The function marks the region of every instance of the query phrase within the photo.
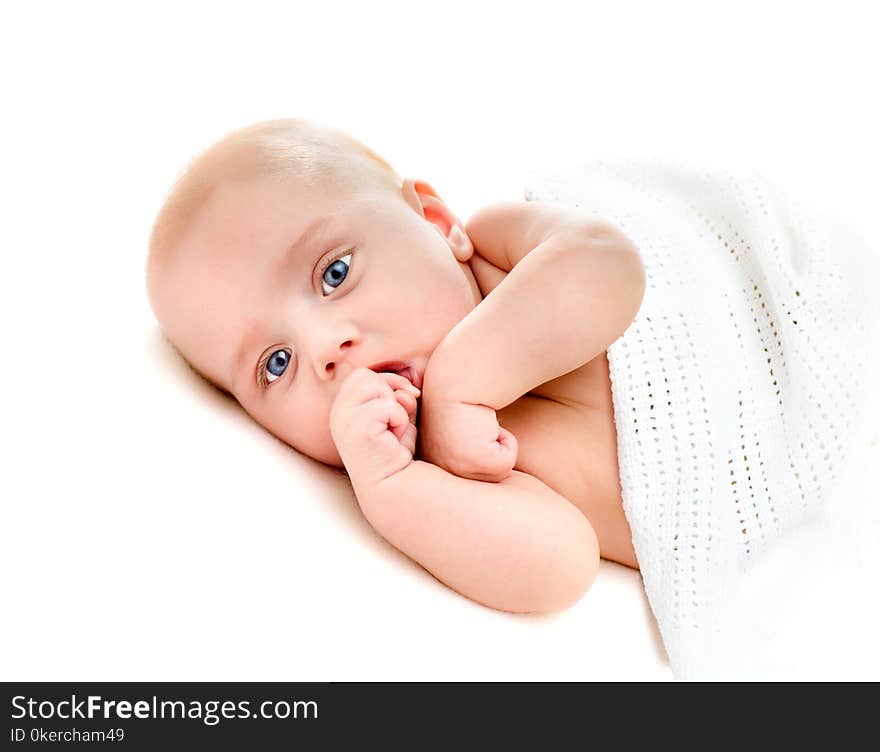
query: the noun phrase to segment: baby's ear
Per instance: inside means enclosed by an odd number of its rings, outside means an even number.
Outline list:
[[[463,263],[469,261],[473,254],[474,248],[460,221],[439,197],[431,185],[425,181],[408,178],[403,181],[402,189],[404,197],[409,204],[438,230],[450,247],[458,261]]]

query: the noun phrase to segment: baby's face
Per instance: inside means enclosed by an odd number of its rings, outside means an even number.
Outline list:
[[[466,258],[454,255],[435,212],[421,213],[420,198],[411,187],[397,199],[375,188],[315,189],[263,178],[246,183],[219,187],[162,276],[154,298],[165,331],[193,364],[233,394],[252,417],[286,443],[311,457],[336,466],[342,465],[329,430],[329,412],[342,382],[356,367],[403,363],[415,369],[420,380],[433,350],[453,327],[482,299]]]

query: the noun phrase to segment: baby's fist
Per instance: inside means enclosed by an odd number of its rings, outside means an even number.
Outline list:
[[[420,454],[425,460],[461,477],[490,482],[500,482],[510,475],[517,461],[518,445],[516,438],[509,430],[499,426],[495,410],[485,405],[467,403],[455,400],[430,399],[426,396],[423,400],[422,408],[420,442]]]
[[[420,393],[405,377],[394,373],[378,372],[362,367],[353,371],[343,383],[331,409],[330,428],[336,447],[354,485],[359,486],[377,483],[403,469],[411,463],[415,449],[417,432],[416,427],[417,399]]]

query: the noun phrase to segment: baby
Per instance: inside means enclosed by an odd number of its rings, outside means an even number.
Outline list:
[[[198,373],[234,397],[256,421],[293,448],[321,462],[346,469],[365,519],[389,542],[461,594],[496,609],[517,612],[557,611],[578,601],[596,577],[599,556],[638,568],[622,504],[607,349],[633,321],[644,295],[645,275],[637,248],[616,226],[559,205],[537,201],[496,203],[477,211],[464,226],[427,181],[399,177],[384,160],[346,133],[305,119],[267,121],[233,132],[197,157],[174,185],[155,223],[150,240],[147,283],[151,305],[166,336]]]

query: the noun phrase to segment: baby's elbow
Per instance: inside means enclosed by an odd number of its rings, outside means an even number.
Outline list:
[[[621,272],[620,279],[623,299],[632,301],[634,308],[633,318],[640,307],[646,290],[647,276],[643,260],[639,249],[631,238],[624,233],[620,228],[608,222],[599,220],[593,223],[595,236],[600,238],[614,249],[616,258],[620,261],[619,267]]]
[[[591,526],[584,518],[585,527],[572,537],[575,543],[567,550],[558,565],[558,574],[553,583],[548,586],[546,596],[535,611],[542,612],[562,611],[578,603],[592,585],[598,573],[600,559],[598,542]]]
[[[522,600],[519,607],[511,610],[526,613],[546,613],[564,610],[578,603],[592,585],[597,575],[600,561],[599,545],[593,527],[579,512],[580,521],[568,529],[563,537],[549,554],[540,574],[526,591],[521,593]]]
[[[647,275],[641,255],[638,249],[630,239],[625,236],[621,235],[619,241],[619,256],[621,263],[620,291],[618,297],[622,304],[627,325],[634,319],[641,307],[647,286]]]

